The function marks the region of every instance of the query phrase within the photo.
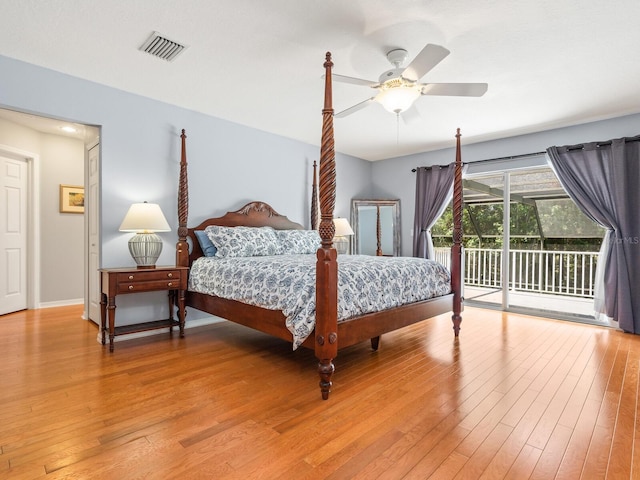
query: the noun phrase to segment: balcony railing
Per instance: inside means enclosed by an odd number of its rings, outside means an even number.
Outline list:
[[[511,250],[509,259],[510,267],[509,289],[513,291],[530,292],[571,296],[585,298],[593,298],[596,267],[599,252],[559,251],[525,250]],[[465,273],[464,277],[465,285],[498,289],[502,288],[501,276],[502,264],[502,249],[493,249],[465,248],[464,253]],[[450,266],[450,248],[436,248],[436,260],[448,267]]]

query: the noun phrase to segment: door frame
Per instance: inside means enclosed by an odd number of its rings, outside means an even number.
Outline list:
[[[100,214],[101,166],[101,132],[99,129],[98,139],[85,144],[84,180],[85,194],[84,233],[84,269],[85,283],[84,296],[83,319],[87,320],[91,320],[91,297],[92,293],[90,290],[91,283],[89,277],[99,273],[91,271],[91,256],[93,249],[91,245],[90,233],[92,217],[95,214],[95,219],[98,239],[95,248],[98,267],[101,265],[101,235]],[[96,175],[97,189],[94,206],[90,197],[91,193],[89,190],[90,186],[91,167],[90,160],[90,151],[94,148],[98,148],[98,166]],[[98,291],[98,297],[100,297],[100,283],[98,279],[97,283]],[[99,318],[93,319],[99,326]]]
[[[40,155],[34,153],[7,145],[0,144],[0,152],[4,152],[12,156],[22,158],[26,161],[28,177],[27,184],[27,260],[27,309],[35,309],[40,307],[40,284],[39,280],[40,264],[40,215],[39,202],[40,194],[39,190],[40,168]]]

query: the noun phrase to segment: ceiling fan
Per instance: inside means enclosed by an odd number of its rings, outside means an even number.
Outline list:
[[[427,44],[407,67],[402,67],[409,53],[403,49],[393,49],[387,53],[387,59],[395,67],[382,73],[377,82],[336,74],[332,76],[335,81],[370,87],[377,90],[377,94],[355,105],[335,114],[337,118],[345,117],[364,108],[373,102],[378,102],[388,111],[400,115],[408,111],[416,100],[423,95],[480,97],[487,91],[488,85],[484,83],[419,83],[420,79],[451,53],[447,48],[433,44]],[[418,113],[413,108],[414,116]],[[408,118],[403,115],[404,120]]]

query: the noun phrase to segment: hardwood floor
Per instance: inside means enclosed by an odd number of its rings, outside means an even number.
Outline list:
[[[454,340],[449,316],[442,316],[382,337],[379,352],[372,352],[367,342],[345,350],[338,356],[331,399],[321,401],[313,353],[306,350],[292,351],[289,344],[227,322],[187,330],[185,339],[164,334],[116,343],[114,354],[96,341],[97,326],[80,319],[81,308],[62,307],[0,316],[0,479],[38,479],[384,479],[623,479],[640,478],[638,395],[640,337],[603,328],[467,307],[459,340]]]

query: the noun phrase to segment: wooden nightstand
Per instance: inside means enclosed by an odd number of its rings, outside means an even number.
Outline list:
[[[168,327],[171,333],[174,326],[179,326],[180,336],[184,337],[185,309],[185,293],[187,288],[188,268],[168,266],[149,269],[127,268],[108,268],[100,269],[101,275],[101,322],[102,344],[106,344],[107,322],[107,311],[108,315],[109,348],[112,353],[114,349],[114,336]],[[169,299],[169,319],[150,321],[131,325],[115,326],[115,297],[119,295],[155,291],[167,291]],[[174,310],[177,306],[178,320],[174,319]]]

